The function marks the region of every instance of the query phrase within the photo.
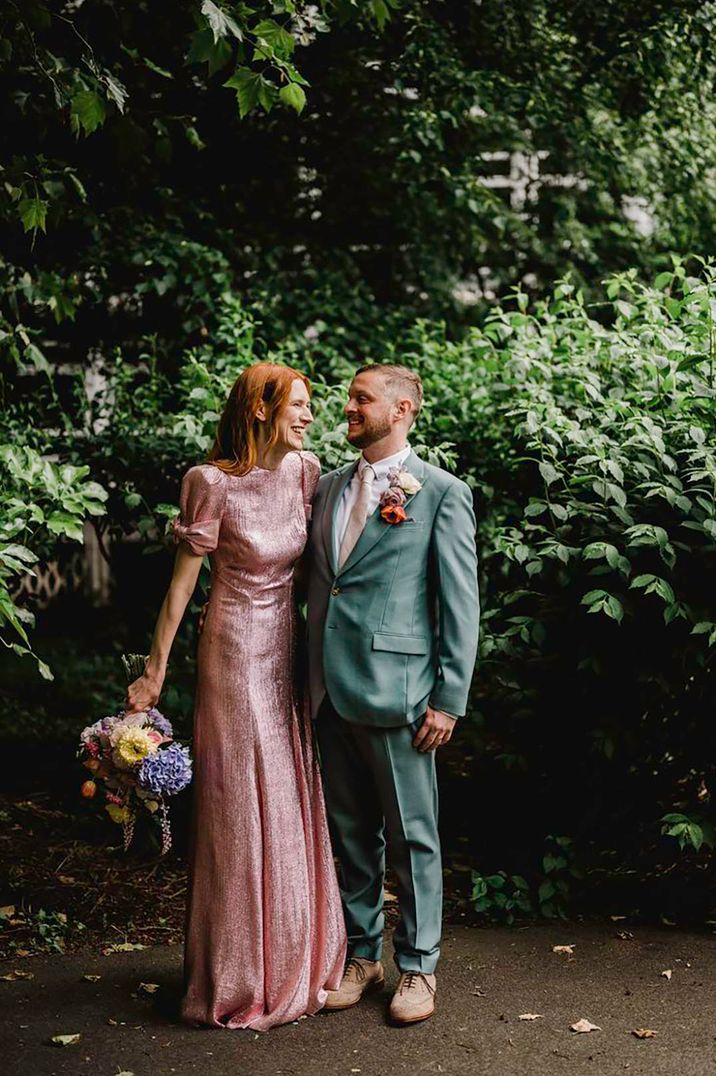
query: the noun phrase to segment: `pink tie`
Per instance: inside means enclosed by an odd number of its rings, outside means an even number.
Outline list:
[[[360,475],[360,486],[358,495],[350,514],[339,552],[339,567],[343,566],[356,544],[365,526],[375,474],[372,467],[366,464]]]

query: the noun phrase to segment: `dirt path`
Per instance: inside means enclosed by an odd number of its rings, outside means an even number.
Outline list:
[[[690,1076],[716,1073],[716,939],[711,935],[635,928],[633,937],[618,938],[619,924],[539,924],[522,929],[447,929],[439,980],[439,1011],[431,1021],[408,1029],[394,1029],[385,1023],[386,996],[370,998],[345,1014],[318,1015],[261,1035],[248,1031],[193,1030],[176,1023],[175,1009],[181,978],[181,948],[170,946],[104,955],[88,950],[64,956],[42,956],[4,962],[0,975],[31,972],[34,977],[0,981],[2,1069],[6,1076],[116,1075],[153,1076],[201,1073],[210,1076],[388,1076],[404,1073],[444,1073],[456,1076],[565,1076],[631,1074]],[[80,1044],[61,1047],[50,1045],[52,1035],[80,1033]],[[582,1017],[603,1029],[578,1035],[568,1028]],[[655,1030],[655,1037],[639,1040],[630,1033],[639,1027]],[[573,956],[551,952],[554,944],[574,944]],[[160,984],[153,995],[137,990],[140,983]],[[541,1014],[538,1020],[520,1021],[520,1014]],[[82,977],[86,975],[100,975],[95,983]]]

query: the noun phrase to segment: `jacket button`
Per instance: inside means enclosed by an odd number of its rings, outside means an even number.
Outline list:
[[[331,593],[335,596],[340,594],[341,592],[341,588],[337,587],[333,587]]]

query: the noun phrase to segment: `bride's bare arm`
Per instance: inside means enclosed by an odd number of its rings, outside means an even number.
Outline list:
[[[188,603],[194,591],[203,559],[201,555],[194,554],[183,542],[178,548],[171,582],[159,613],[149,655],[144,674],[129,685],[125,707],[128,713],[145,710],[157,703],[163,686],[169,654]]]

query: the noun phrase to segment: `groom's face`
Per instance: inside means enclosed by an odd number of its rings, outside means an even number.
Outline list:
[[[383,376],[377,372],[366,372],[358,374],[353,380],[349,390],[349,398],[344,410],[348,420],[347,438],[352,446],[363,449],[389,435],[392,429],[394,420],[394,402],[387,393]]]

